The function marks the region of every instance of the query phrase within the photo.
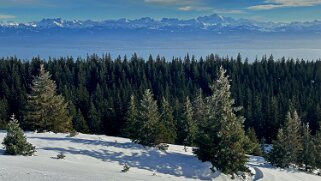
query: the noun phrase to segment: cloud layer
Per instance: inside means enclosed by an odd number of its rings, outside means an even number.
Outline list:
[[[258,5],[252,6],[251,6],[247,9],[256,10],[266,10],[278,8],[291,7],[304,7],[320,5],[321,4],[321,0],[265,0],[265,4]]]

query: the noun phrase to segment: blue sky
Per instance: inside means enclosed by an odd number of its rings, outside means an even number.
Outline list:
[[[321,0],[0,0],[0,21],[10,21],[25,22],[36,21],[45,18],[55,18],[60,17],[64,19],[72,19],[87,20],[85,19],[99,20],[125,18],[134,19],[144,17],[150,17],[158,19],[165,17],[169,17],[186,19],[216,13],[224,16],[228,16],[236,18],[245,18],[263,21],[288,22],[293,21],[304,21],[321,20]]]

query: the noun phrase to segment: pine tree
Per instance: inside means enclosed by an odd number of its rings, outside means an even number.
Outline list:
[[[269,154],[268,159],[271,163],[277,166],[284,168],[289,166],[292,164],[298,164],[298,160],[299,156],[303,150],[302,144],[303,144],[301,135],[300,131],[301,125],[300,127],[301,122],[299,117],[297,113],[294,108],[290,105],[290,109],[292,112],[291,114],[290,110],[287,114],[286,121],[284,128],[282,128],[282,133],[279,132],[280,135],[277,136],[277,140],[273,142],[273,146],[272,150]],[[277,154],[275,155],[272,154]]]
[[[207,108],[205,102],[205,100],[203,94],[202,89],[199,89],[198,93],[196,97],[196,98],[193,103],[194,109],[193,118],[198,125],[200,125],[204,123],[206,119]]]
[[[173,112],[172,108],[169,103],[165,98],[163,98],[161,104],[161,120],[159,133],[162,141],[164,143],[175,143],[176,137],[177,137],[176,132],[176,126],[175,121],[173,116]]]
[[[57,95],[56,90],[56,86],[55,82],[50,79],[51,75],[45,71],[43,63],[40,68],[40,75],[34,78],[31,89],[31,93],[28,97],[24,115],[25,121],[25,127],[28,129],[42,131],[67,132],[71,130],[72,126],[72,118],[68,114],[67,106],[69,106],[65,100],[61,95]]]
[[[137,140],[138,138],[139,132],[139,128],[142,126],[138,124],[142,123],[138,121],[138,110],[136,98],[133,94],[130,98],[130,102],[129,109],[127,113],[126,120],[126,124],[124,130],[124,135],[129,138],[133,140]]]
[[[316,161],[315,146],[313,140],[313,136],[312,138],[310,127],[309,129],[309,124],[305,124],[307,125],[304,125],[302,130],[303,134],[302,139],[302,144],[303,148],[300,154],[299,155],[299,163],[304,166],[306,171],[307,171],[315,167]]]
[[[12,115],[10,119],[10,121],[7,126],[7,135],[4,139],[2,144],[4,145],[5,149],[5,154],[12,155],[17,155],[30,156],[34,153],[36,152],[35,148],[32,144],[28,143],[23,131],[20,127],[20,126],[17,119],[16,119],[14,115]]]
[[[184,106],[184,113],[183,117],[184,123],[184,130],[185,134],[184,145],[189,146],[194,146],[195,138],[198,130],[196,121],[193,118],[193,108],[190,100],[189,97],[187,97]]]
[[[315,152],[315,164],[316,168],[319,168],[320,170],[321,166],[321,132],[319,129],[314,138]]]
[[[291,163],[296,164],[297,162],[298,155],[302,149],[301,137],[300,130],[301,125],[300,127],[301,122],[299,117],[296,111],[294,109],[292,113],[288,112],[287,117],[285,128],[285,133],[287,141],[290,157],[290,161]]]
[[[80,109],[79,108],[76,115],[73,119],[73,121],[74,129],[78,132],[84,133],[88,133],[90,132],[89,129],[88,125],[85,119],[84,118],[82,113]]]
[[[137,140],[134,141],[138,143],[147,146],[154,146],[159,144],[161,140],[158,140],[159,136],[159,131],[160,115],[158,109],[157,103],[154,99],[153,96],[154,96],[152,92],[148,89],[144,92],[143,98],[140,103],[140,105],[138,117],[139,124],[142,125],[140,128],[136,128],[139,130],[139,134]]]
[[[214,169],[220,170],[224,173],[233,175],[239,171],[248,171],[245,165],[247,159],[244,148],[245,138],[245,134],[243,128],[243,124],[244,118],[236,115],[236,111],[240,111],[240,108],[234,107],[234,101],[231,96],[229,76],[225,76],[225,70],[221,67],[218,75],[218,79],[212,87],[213,94],[208,99],[208,116],[206,122],[201,126],[196,143],[198,147],[195,152],[200,160],[205,161],[210,161]]]
[[[245,147],[246,147],[245,149],[247,153],[248,154],[258,156],[262,156],[263,153],[262,152],[261,145],[260,145],[258,140],[256,136],[255,130],[253,128],[249,128],[246,133],[247,137]]]
[[[277,139],[273,141],[273,145],[272,149],[268,154],[267,160],[273,165],[277,166],[278,167],[285,168],[289,166],[291,162],[291,155],[289,151],[289,144],[286,136],[284,133],[283,128],[279,129],[277,136]]]
[[[90,106],[90,108],[88,114],[89,115],[88,118],[88,125],[90,129],[91,132],[94,133],[102,133],[102,125],[100,116],[93,102],[94,101],[91,101]]]

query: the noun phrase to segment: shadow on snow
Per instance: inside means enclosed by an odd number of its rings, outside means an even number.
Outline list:
[[[160,151],[154,148],[145,148],[141,145],[136,144],[128,142],[124,143],[119,143],[110,141],[100,140],[91,140],[75,138],[70,138],[34,137],[29,138],[57,141],[69,141],[73,143],[78,143],[90,145],[98,145],[106,147],[106,149],[95,150],[85,149],[80,149],[69,147],[70,148],[48,147],[41,148],[41,149],[61,152],[73,154],[79,154],[88,156],[108,162],[117,162],[122,165],[126,163],[131,167],[136,167],[140,169],[145,169],[151,171],[155,171],[159,173],[168,174],[180,177],[192,178],[204,180],[211,180],[214,176],[210,170],[211,165],[208,163],[203,163],[195,157],[178,153],[169,152],[169,153]],[[131,154],[132,155],[126,154],[123,152],[116,152],[111,149],[107,148],[112,147],[133,150]],[[139,151],[136,150],[143,150]]]

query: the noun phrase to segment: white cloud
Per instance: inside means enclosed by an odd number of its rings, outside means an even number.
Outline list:
[[[179,7],[178,10],[183,11],[206,11],[211,13],[226,14],[242,14],[246,13],[245,11],[241,10],[233,9],[229,10],[223,9],[217,9],[209,7],[201,6],[181,6],[183,7]]]
[[[153,3],[167,5],[186,5],[186,6],[198,3],[202,0],[144,0],[145,3]]]
[[[321,0],[266,0],[265,3],[266,4],[257,5],[248,7],[248,9],[255,10],[266,10],[278,8],[291,7],[305,7],[312,6],[321,5]]]
[[[208,11],[213,9],[209,7],[194,6],[181,6],[183,7],[179,7],[178,10],[185,11]]]
[[[16,16],[4,14],[0,14],[0,19],[11,19],[16,18]]]

